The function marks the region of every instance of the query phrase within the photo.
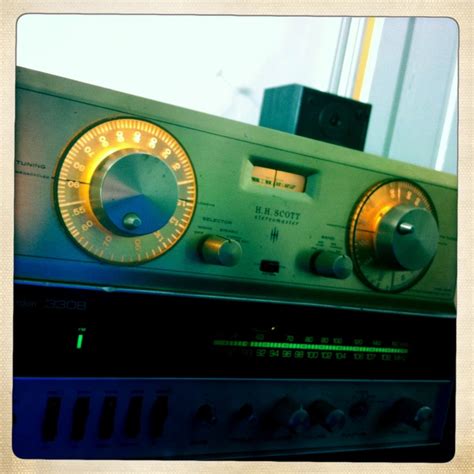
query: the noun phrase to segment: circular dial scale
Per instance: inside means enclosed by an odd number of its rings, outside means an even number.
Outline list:
[[[367,191],[359,202],[351,219],[349,233],[349,246],[357,274],[365,284],[377,290],[388,292],[396,292],[406,289],[414,284],[428,268],[435,254],[438,240],[438,230],[434,208],[427,194],[420,187],[409,181],[401,180],[379,183]]]
[[[59,164],[55,182],[55,196],[60,215],[69,234],[81,247],[94,256],[111,263],[128,264],[144,263],[162,255],[177,243],[189,225],[195,208],[196,196],[196,180],[190,159],[175,138],[163,129],[147,121],[130,118],[121,118],[100,123],[84,132],[70,144]]]

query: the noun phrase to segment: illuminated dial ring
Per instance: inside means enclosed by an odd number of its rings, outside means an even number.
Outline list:
[[[396,206],[403,205],[427,210],[436,218],[434,207],[428,195],[417,185],[407,180],[392,180],[378,183],[367,191],[359,201],[352,215],[348,237],[350,254],[353,260],[356,274],[367,286],[382,292],[397,292],[405,290],[414,285],[423,275],[428,270],[429,266],[416,270],[404,270],[391,268],[376,260],[375,239],[379,223],[386,214]]]
[[[196,180],[191,161],[185,151],[174,137],[160,127],[150,122],[132,118],[119,118],[99,123],[84,131],[70,143],[59,162],[54,181],[55,202],[61,219],[68,233],[79,246],[98,259],[117,264],[135,264],[144,263],[162,255],[173,247],[184,234],[190,223],[194,212],[196,200]],[[162,162],[174,177],[178,191],[175,208],[171,216],[163,226],[155,231],[144,235],[121,235],[111,230],[101,221],[91,201],[91,188],[94,184],[94,175],[103,163],[120,153],[132,156],[149,156]]]

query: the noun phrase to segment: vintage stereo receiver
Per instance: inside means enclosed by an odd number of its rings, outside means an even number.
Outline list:
[[[29,458],[160,459],[224,459],[323,456],[336,460],[357,453],[418,453],[425,460],[452,456],[455,347],[456,223],[456,177],[275,130],[235,122],[18,67],[16,115],[15,256],[13,447],[17,456]]]

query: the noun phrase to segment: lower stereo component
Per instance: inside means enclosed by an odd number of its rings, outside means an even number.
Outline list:
[[[311,453],[438,444],[443,435],[446,409],[453,388],[448,381],[368,381],[211,379],[164,379],[17,378],[15,382],[14,405],[16,420],[13,440],[16,455],[29,458],[82,458],[105,459],[156,458],[234,458]]]
[[[261,459],[328,453],[364,452],[389,448],[440,446],[446,437],[447,415],[453,400],[455,319],[354,312],[333,308],[206,298],[138,292],[116,292],[109,289],[62,288],[46,285],[16,284],[15,291],[14,418],[13,445],[16,455],[27,458],[162,459]]]

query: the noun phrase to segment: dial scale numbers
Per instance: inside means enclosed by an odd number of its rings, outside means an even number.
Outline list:
[[[177,141],[163,129],[149,122],[135,119],[115,119],[96,125],[74,140],[63,156],[58,168],[55,185],[56,201],[61,218],[72,238],[85,250],[95,257],[111,263],[128,264],[144,263],[165,253],[177,243],[188,227],[194,211],[196,198],[196,180],[189,157]],[[140,188],[146,179],[157,193],[173,190],[174,195],[168,199],[166,209],[158,208],[152,210],[160,215],[161,226],[145,233],[137,232],[133,235],[135,222],[141,222],[139,209],[150,199],[145,195],[137,206],[137,213],[129,213],[123,217],[124,226],[131,221],[129,233],[125,227],[119,228],[109,217],[121,202],[137,200],[140,196]],[[156,179],[151,182],[149,176],[137,176],[137,169],[146,161],[156,174]],[[130,183],[119,183],[124,188],[131,183],[130,188],[122,190],[117,183],[118,179],[112,172],[126,176]],[[106,186],[113,197],[107,197]],[[104,168],[101,179],[95,178],[102,173],[100,168]]]

